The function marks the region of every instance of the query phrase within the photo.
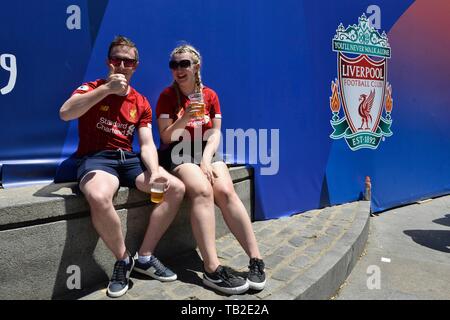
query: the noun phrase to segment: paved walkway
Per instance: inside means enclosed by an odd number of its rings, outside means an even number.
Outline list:
[[[344,300],[353,299],[375,300],[380,299],[396,300],[401,299],[409,300],[424,299],[450,299],[450,196],[445,196],[427,201],[413,204],[384,212],[372,218],[370,222],[370,234],[365,254],[357,264],[336,298]]]
[[[242,295],[227,296],[204,287],[202,283],[202,265],[199,252],[193,251],[181,256],[163,262],[178,274],[178,281],[163,283],[132,272],[132,284],[127,294],[117,299],[130,300],[222,300],[226,299],[241,300],[261,300],[328,299],[334,294],[349,274],[364,248],[367,239],[369,220],[369,202],[362,201],[353,203],[311,211],[290,217],[252,223],[265,262],[268,279],[265,289],[260,292],[250,291]],[[233,268],[238,272],[244,273],[247,269],[248,257],[232,235],[229,234],[217,240],[218,255],[222,263]],[[101,287],[81,299],[98,300],[111,299],[106,296],[106,283]]]

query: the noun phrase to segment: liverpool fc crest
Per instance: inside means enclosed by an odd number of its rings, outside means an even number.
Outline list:
[[[383,137],[388,137],[393,134],[390,128],[392,123],[391,115],[392,107],[392,90],[390,85],[387,81],[387,61],[391,56],[391,51],[386,34],[384,32],[380,35],[377,30],[371,26],[364,14],[359,19],[359,24],[345,28],[341,23],[332,41],[333,49],[337,54],[338,79],[331,83],[332,94],[330,98],[330,105],[333,115],[331,125],[335,131],[329,136],[333,139],[344,138],[351,150],[355,151],[362,148],[376,149]],[[340,111],[342,105],[344,116],[340,118]],[[386,112],[383,118],[383,108]]]

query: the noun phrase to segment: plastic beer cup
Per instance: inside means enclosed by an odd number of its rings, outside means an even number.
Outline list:
[[[151,201],[154,203],[160,203],[163,199],[164,195],[164,191],[165,183],[153,183],[151,187]]]
[[[191,105],[196,107],[200,109],[194,114],[194,120],[196,121],[200,121],[204,119],[205,111],[205,104],[203,100],[203,94],[201,93],[194,93],[188,96],[188,97],[190,101],[190,105]]]

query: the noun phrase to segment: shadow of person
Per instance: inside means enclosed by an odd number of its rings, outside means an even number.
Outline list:
[[[203,262],[201,258],[196,250],[191,250],[173,259],[167,259],[167,263],[171,265],[173,269],[172,269],[178,276],[178,280],[184,283],[192,284],[200,286],[203,286],[201,275],[203,271]]]
[[[77,179],[77,165],[78,161],[74,153],[68,158],[61,162],[57,168],[53,183],[46,185],[33,194],[34,196],[41,197],[54,197],[67,198],[77,196],[82,194],[78,186]]]
[[[98,235],[92,224],[90,215],[88,211],[83,222],[79,221],[80,225],[76,225],[74,220],[67,224],[67,238],[68,240],[72,237],[77,237],[75,247],[70,247],[72,241],[68,241],[64,252],[71,254],[79,258],[80,268],[88,271],[83,275],[84,284],[81,290],[65,296],[63,298],[76,299],[85,296],[100,289],[104,289],[108,286],[109,278],[108,273],[112,274],[115,259],[112,253],[106,246],[103,241]],[[126,199],[119,200],[119,188],[114,195],[113,202],[116,211],[120,219],[124,234],[126,247],[131,255],[137,250],[146,229],[145,227],[148,223],[148,215],[139,215],[137,212],[133,214],[133,208],[129,209],[124,208],[122,201],[129,206],[130,201],[134,205],[139,202],[141,195],[137,194],[133,191],[126,193],[124,189],[121,195],[126,194]],[[60,269],[63,273],[67,264],[61,264]],[[88,209],[88,204],[83,195],[80,194]],[[129,289],[133,287],[134,283],[130,280]],[[86,236],[81,239],[81,235]],[[100,245],[101,249],[96,248]],[[68,277],[62,273],[62,276]]]
[[[201,258],[196,250],[192,250],[172,260],[170,258],[168,261],[173,269],[172,269],[178,276],[178,280],[184,283],[202,287],[206,290],[212,291],[218,295],[226,297],[226,296],[230,296],[208,287],[203,284],[203,262]]]
[[[200,260],[195,250],[196,243],[191,231],[189,216],[186,212],[187,203],[183,203],[180,208],[174,220],[170,225],[159,241],[154,251],[154,255],[168,267],[173,270],[180,264],[181,268],[185,268],[185,262],[188,260],[191,266],[196,266],[200,272],[203,264],[197,265],[192,261]],[[137,190],[134,190],[129,193],[129,197],[136,197],[135,193],[139,194],[145,202],[141,203],[136,207],[128,209],[127,216],[127,232],[125,242],[127,247],[133,255],[139,250],[149,223],[149,218],[155,206],[149,200],[149,196]]]
[[[73,153],[66,159],[60,163],[56,170],[54,181],[56,183],[72,182],[77,180],[77,169],[80,159],[76,157],[76,153]]]
[[[95,259],[95,252],[100,239],[96,231],[93,227],[90,216],[89,205],[80,191],[76,182],[68,182],[66,183],[53,183],[45,186],[34,193],[37,197],[60,198],[64,199],[63,204],[58,203],[49,207],[55,210],[61,210],[61,213],[51,217],[55,220],[51,229],[54,239],[63,239],[60,244],[45,250],[50,250],[49,257],[49,261],[59,261],[54,280],[51,299],[77,299],[90,293],[95,291],[95,286],[100,283],[108,281],[108,276],[104,269]],[[76,281],[74,277],[79,277],[79,285],[76,285]],[[100,260],[110,259],[102,256]]]
[[[196,274],[196,272],[202,272],[202,267],[203,263],[195,250],[196,244],[195,240],[192,235],[189,220],[189,215],[184,214],[181,209],[168,229],[162,236],[155,249],[154,255],[168,267],[176,273],[179,281],[198,285],[202,285],[202,281]],[[127,232],[125,240],[126,245],[132,254],[138,251],[140,247],[149,223],[149,218],[155,206],[148,201],[143,207],[129,209],[127,213]],[[133,272],[133,277],[144,280],[150,278],[137,272]],[[141,193],[137,190],[133,192]]]
[[[171,224],[158,243],[154,251],[154,255],[166,266],[177,274],[177,280],[184,283],[202,287],[215,292],[220,295],[226,295],[205,287],[203,284],[203,261],[195,249],[197,245],[192,232],[189,210],[191,206],[189,201],[184,201],[180,206],[179,211]],[[155,206],[150,203],[148,195],[137,190],[133,190],[128,193],[129,200],[132,197],[139,200],[136,205],[128,209],[126,215],[127,219],[126,223],[127,229],[125,241],[127,249],[133,254],[138,251],[143,239],[148,226],[150,216]],[[134,271],[131,276],[136,279],[148,281],[157,281],[148,276],[139,273]],[[242,273],[232,270],[233,274],[241,276],[245,278],[247,273]]]
[[[90,221],[90,217],[85,217],[66,221],[66,238],[60,259],[60,261],[54,285],[52,299],[64,300],[69,299],[78,299],[91,293],[108,283],[109,278],[103,267],[96,261],[94,253],[98,244],[101,240],[94,229]],[[71,287],[71,277],[75,275],[71,273],[69,268],[75,266],[79,268],[80,284],[79,288],[75,288]]]
[[[450,227],[450,214],[446,214],[444,218],[441,218],[433,220],[432,222],[446,226]]]
[[[421,245],[429,248],[435,250],[447,253],[450,253],[450,231],[444,230],[405,230],[403,233],[411,237],[413,241]]]
[[[76,182],[68,182],[64,183],[51,183],[44,186],[33,194],[34,196],[38,197],[61,198],[65,199],[82,195]]]
[[[188,284],[199,286],[207,290],[213,291],[216,294],[220,296],[227,297],[231,295],[226,294],[208,287],[203,284],[203,262],[201,258],[196,250],[191,250],[180,256],[175,259],[168,259],[167,261],[170,265],[172,269],[177,275],[179,281]],[[240,272],[230,267],[226,267],[231,274],[245,278],[247,278],[248,272]],[[258,293],[259,291],[250,290],[245,293],[250,294]]]

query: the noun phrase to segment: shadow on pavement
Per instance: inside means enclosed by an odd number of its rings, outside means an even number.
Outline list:
[[[164,265],[173,271],[177,274],[177,280],[186,283],[188,283],[202,286],[202,280],[197,274],[197,272],[202,272],[202,260],[194,249],[176,258],[168,258],[164,259]],[[151,280],[157,281],[148,276],[142,274],[135,271],[132,272],[132,277],[137,279],[144,280]]]
[[[450,227],[450,214],[446,214],[444,218],[436,219],[432,221],[432,222],[446,226]]]
[[[404,233],[412,238],[413,241],[421,245],[441,252],[450,253],[450,231],[442,230],[405,230]]]
[[[228,295],[205,286],[202,279],[203,267],[203,261],[196,250],[192,250],[175,258],[166,258],[164,264],[177,274],[177,280],[186,284],[190,284],[204,288],[204,289],[212,291],[219,296],[227,297]],[[229,267],[227,268],[232,274],[246,278],[247,276],[247,272],[240,272]],[[133,271],[132,277],[138,279],[147,280],[151,278]],[[260,291],[248,290],[246,294],[254,294]],[[194,296],[189,299],[196,299]]]

